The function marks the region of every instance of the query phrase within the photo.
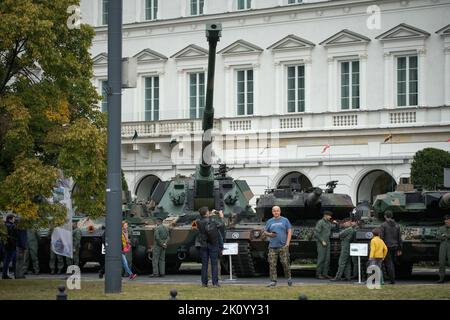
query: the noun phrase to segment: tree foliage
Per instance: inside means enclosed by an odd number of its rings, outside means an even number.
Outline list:
[[[37,226],[57,225],[64,221],[66,210],[59,205],[52,204],[45,200],[50,196],[57,179],[63,176],[74,178],[80,190],[74,200],[78,210],[93,217],[103,214],[106,170],[106,136],[105,131],[106,117],[96,108],[100,98],[91,82],[92,74],[92,61],[88,50],[92,42],[94,31],[90,26],[82,24],[79,29],[68,29],[68,6],[79,4],[79,0],[42,1],[36,0],[1,0],[0,5],[0,186],[0,210],[11,210],[20,215],[24,221]]]
[[[443,168],[450,168],[450,153],[441,149],[431,148],[426,148],[417,152],[414,157],[411,168],[411,175],[412,181],[415,185],[419,185],[429,190],[435,189],[443,184]]]

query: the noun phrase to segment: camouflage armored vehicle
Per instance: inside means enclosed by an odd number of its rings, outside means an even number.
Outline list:
[[[268,273],[267,255],[268,251],[268,240],[262,236],[266,221],[272,218],[272,206],[280,206],[281,214],[291,222],[293,228],[290,246],[290,256],[292,261],[298,259],[317,259],[316,241],[313,237],[313,232],[316,222],[323,217],[323,211],[327,210],[333,212],[333,219],[338,220],[350,217],[354,207],[350,195],[333,193],[338,181],[330,181],[327,185],[328,189],[324,190],[317,188],[309,188],[304,191],[298,183],[269,190],[257,200],[257,205],[256,209],[259,221],[255,223],[238,223],[226,230],[226,242],[237,242],[239,247],[239,255],[232,256],[233,268],[238,276],[254,276]],[[338,239],[338,232],[333,232],[331,242],[331,267],[336,266],[341,244]]]
[[[222,164],[216,173],[211,163],[211,132],[214,117],[213,100],[214,73],[216,50],[216,46],[220,36],[221,28],[220,24],[209,24],[207,28],[207,36],[209,44],[208,77],[205,109],[203,114],[202,161],[197,167],[193,175],[188,177],[178,175],[168,181],[163,181],[158,184],[151,198],[157,205],[151,214],[155,217],[160,217],[164,219],[163,223],[169,227],[170,233],[170,239],[166,253],[166,268],[168,272],[177,270],[184,261],[199,261],[199,254],[194,242],[198,233],[194,220],[200,218],[198,209],[205,206],[211,209],[223,210],[227,224],[230,220],[242,220],[255,218],[255,214],[248,202],[253,196],[246,181],[234,179],[227,175],[227,166]],[[155,225],[150,222],[146,225],[134,228],[132,237],[138,244],[133,251],[133,264],[137,272],[151,271],[151,249],[153,245],[153,238]]]
[[[379,227],[384,221],[384,213],[389,210],[393,213],[394,219],[400,226],[403,243],[402,254],[398,259],[398,263],[396,267],[396,275],[403,277],[411,276],[413,264],[418,262],[431,261],[438,261],[439,247],[440,242],[437,238],[438,229],[443,223],[443,217],[450,213],[450,190],[443,190],[441,191],[419,191],[403,192],[401,191],[391,192],[377,196],[373,204],[369,215],[367,209],[361,218],[360,227],[356,234],[356,242],[369,242],[373,235],[371,231],[376,227]]]

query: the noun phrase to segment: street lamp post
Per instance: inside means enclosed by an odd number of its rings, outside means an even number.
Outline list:
[[[108,154],[107,175],[106,204],[106,235],[105,282],[105,293],[120,293],[122,288],[121,279],[121,223],[122,219],[121,200],[121,96],[122,74],[122,0],[108,0],[108,93],[107,102],[108,108],[107,112],[108,116],[108,141],[107,150]]]

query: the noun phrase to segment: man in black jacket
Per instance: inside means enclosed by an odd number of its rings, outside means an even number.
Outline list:
[[[220,219],[213,219],[208,208],[203,206],[199,211],[201,218],[198,222],[197,225],[199,232],[199,238],[200,252],[202,264],[201,279],[203,288],[208,286],[208,262],[211,261],[212,283],[214,287],[220,287],[218,280],[218,259],[221,242],[220,230],[223,226],[223,212],[219,212]]]
[[[13,269],[15,274],[16,262],[16,254],[17,236],[17,232],[15,224],[15,215],[9,214],[6,218],[5,224],[7,229],[7,238],[6,242],[4,246],[5,253],[3,262],[2,279],[13,279],[8,276],[8,270],[10,262],[12,262]]]
[[[384,216],[386,221],[381,225],[381,237],[385,243],[388,248],[388,252],[384,262],[391,284],[395,284],[395,270],[396,258],[401,255],[402,251],[402,244],[401,233],[400,228],[393,218],[393,215],[391,211],[386,211]]]

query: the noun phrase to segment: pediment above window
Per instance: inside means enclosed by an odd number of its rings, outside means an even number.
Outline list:
[[[99,54],[92,59],[94,67],[95,66],[102,66],[107,65],[108,60],[108,56],[106,52],[105,54],[104,52]]]
[[[207,58],[208,56],[208,50],[193,44],[191,44],[171,56],[171,58],[178,59],[183,59],[202,58]]]
[[[237,40],[237,41],[231,44],[218,52],[219,53],[223,55],[230,55],[249,54],[260,54],[263,50],[263,49],[253,44],[243,40]]]
[[[134,56],[137,60],[138,63],[149,63],[166,61],[168,58],[162,54],[159,53],[153,50],[147,48],[141,51]]]
[[[408,39],[425,39],[431,35],[425,31],[406,24],[402,23],[378,36],[375,38],[381,41],[390,41]]]
[[[275,51],[288,50],[295,50],[308,48],[312,48],[316,45],[315,44],[309,41],[291,34],[273,44],[266,49],[271,49]]]
[[[371,39],[365,36],[349,30],[345,29],[335,34],[329,38],[321,42],[320,45],[323,45],[324,47],[335,46],[351,45],[358,44],[366,44],[371,41]]]
[[[442,36],[450,36],[450,24],[448,24],[448,25],[442,28],[437,31],[436,30],[436,34],[438,34]]]

